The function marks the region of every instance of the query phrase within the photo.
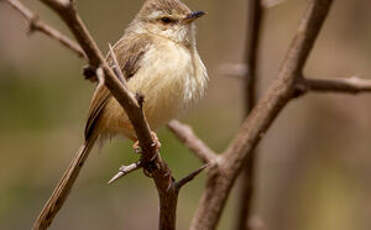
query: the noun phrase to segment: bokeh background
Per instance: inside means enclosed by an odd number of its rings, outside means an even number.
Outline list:
[[[327,94],[323,95],[310,94],[290,103],[280,115],[260,145],[254,213],[264,222],[265,229],[286,230],[328,230],[369,229],[371,225],[371,180],[371,150],[370,133],[371,95],[352,96]],[[0,229],[29,229],[68,163],[83,140],[83,130],[89,102],[94,86],[82,79],[81,70],[84,63],[68,50],[41,34],[26,35],[27,27],[22,17],[2,1],[0,7],[0,207]],[[95,150],[90,157],[68,201],[50,229],[156,229],[158,212],[157,197],[152,181],[139,172],[133,173],[112,186],[105,183],[116,171],[122,163],[129,163],[139,158],[132,152],[131,143],[116,139],[105,145],[102,150]],[[198,42],[199,50],[209,70],[211,80],[207,97],[182,119],[193,126],[197,134],[217,151],[223,151],[236,132],[243,118],[243,85],[240,78],[222,75],[220,66],[227,63],[242,63],[245,43],[246,11],[246,0],[224,1],[204,1],[188,0],[184,1],[193,8],[208,11],[208,15],[198,22]],[[371,2],[363,0],[337,0],[334,5],[305,70],[305,75],[313,77],[349,77],[353,75],[371,78]],[[262,37],[260,80],[260,91],[264,92],[274,78],[285,53],[306,6],[306,0],[288,0],[283,3],[267,10]],[[118,39],[141,5],[143,1],[121,0],[102,1],[96,0],[80,0],[78,4],[79,11],[102,49],[106,51],[108,42],[113,43]],[[162,143],[162,154],[171,167],[177,179],[200,166],[200,162],[174,138],[168,130],[162,129],[159,133]],[[205,178],[203,174],[181,191],[178,212],[178,229],[187,229],[203,190]],[[232,229],[237,215],[237,189],[234,189],[218,229]],[[23,2],[40,14],[41,18],[64,32],[69,33],[57,17],[37,1],[25,0]]]

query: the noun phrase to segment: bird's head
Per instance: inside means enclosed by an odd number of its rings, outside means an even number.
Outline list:
[[[161,36],[186,45],[192,45],[195,41],[195,27],[193,22],[205,14],[203,11],[191,11],[185,4],[178,0],[147,0],[133,22],[139,31],[140,30]]]

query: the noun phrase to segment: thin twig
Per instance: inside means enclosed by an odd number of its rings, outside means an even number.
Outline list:
[[[353,94],[366,93],[371,92],[371,79],[363,79],[355,76],[348,78],[329,78],[325,79],[303,78],[302,80],[298,81],[297,88],[304,93],[307,92],[332,93],[346,93]]]
[[[239,79],[245,79],[245,77],[248,73],[248,68],[246,64],[238,63],[227,63],[220,65],[218,69],[218,73],[224,76],[230,76],[235,77]]]
[[[200,138],[195,135],[191,127],[180,122],[176,120],[171,120],[173,121],[169,122],[168,127],[182,143],[186,146],[198,157],[205,163],[209,163],[214,161],[216,158],[216,153],[207,146]]]
[[[54,39],[61,43],[64,46],[68,48],[78,55],[80,57],[81,57],[85,58],[85,54],[84,52],[78,44],[70,39],[54,28],[48,25],[39,19],[37,15],[35,14],[21,3],[17,0],[5,0],[5,1],[21,14],[27,21],[29,24],[30,32],[37,31],[41,32]]]
[[[262,6],[263,4],[264,8],[272,8],[281,4],[285,2],[287,0],[261,0],[262,2]]]
[[[113,63],[112,68],[117,76],[121,82],[125,84],[126,82],[126,80],[123,74],[119,64],[117,60],[117,57],[110,43],[109,45],[110,55],[113,61]]]
[[[191,224],[191,230],[198,230],[215,229],[220,219],[221,214],[234,183],[242,168],[243,164],[247,159],[285,105],[292,99],[295,89],[295,82],[302,72],[304,66],[316,39],[332,4],[332,0],[311,0],[295,36],[280,70],[277,78],[267,92],[255,107],[244,123],[227,150],[218,161],[218,167],[214,167],[209,170],[209,175],[207,179],[207,185],[198,208]]]

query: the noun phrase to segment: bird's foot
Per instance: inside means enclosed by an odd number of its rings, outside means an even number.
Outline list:
[[[152,146],[153,145],[154,148],[155,146],[156,151],[159,151],[161,147],[161,144],[157,135],[155,132],[151,131],[151,133],[153,142]]]
[[[158,137],[157,138],[157,134],[155,132],[151,131],[152,139],[153,140],[152,147],[154,147],[156,151],[159,151],[161,147],[161,144]],[[132,148],[133,147],[135,153],[140,154],[142,153],[142,148],[140,146],[139,141],[137,141],[133,144]]]
[[[133,147],[135,153],[137,154],[141,154],[142,153],[142,149],[139,144],[139,141],[137,141],[133,144],[132,148]]]

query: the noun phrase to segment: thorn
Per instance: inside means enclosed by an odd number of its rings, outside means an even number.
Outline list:
[[[119,172],[112,177],[108,182],[108,184],[112,184],[113,183],[122,177],[142,167],[142,165],[140,161],[135,163],[134,163],[128,166],[122,165],[119,170]]]
[[[204,170],[213,164],[209,163],[207,164],[206,164],[201,167],[190,174],[186,176],[177,182],[174,183],[175,188],[179,191],[182,187],[191,181]]]
[[[124,173],[123,172],[119,172],[111,178],[108,182],[108,184],[112,184],[113,183],[123,176],[124,176]]]

